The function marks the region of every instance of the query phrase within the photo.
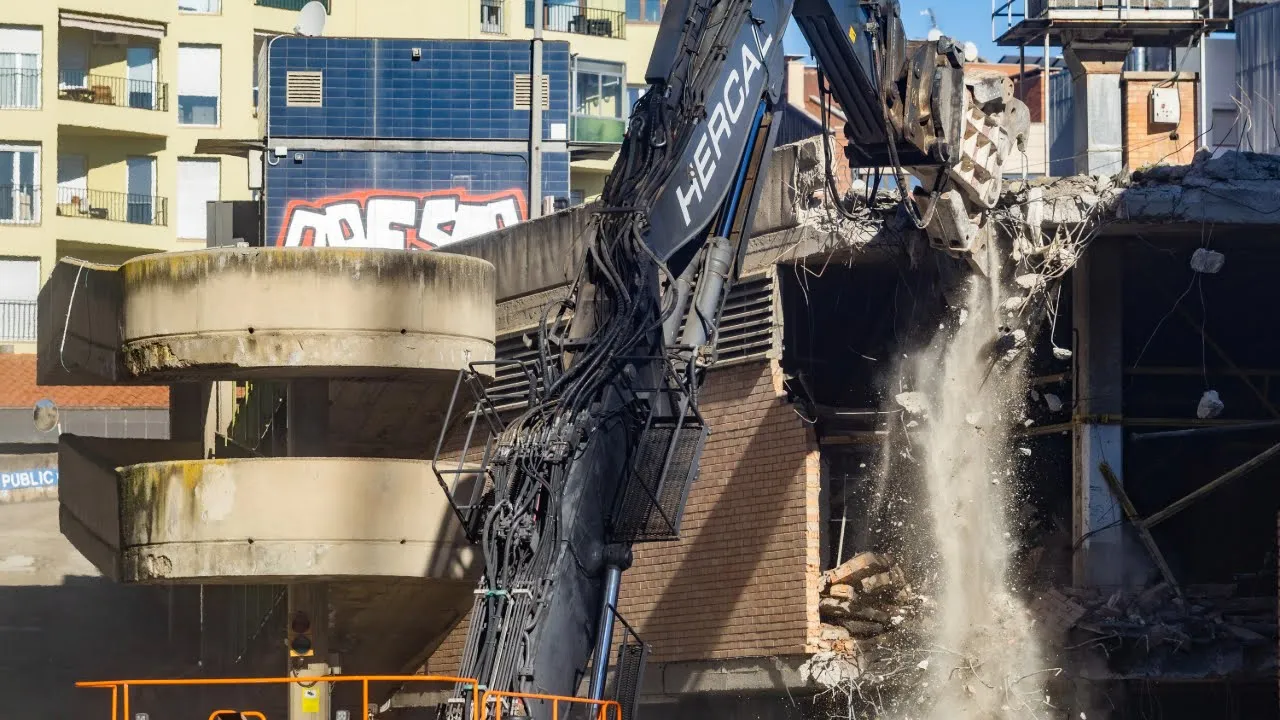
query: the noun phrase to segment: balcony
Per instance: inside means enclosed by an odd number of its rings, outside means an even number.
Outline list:
[[[1206,27],[1212,30],[1225,29],[1231,23],[1234,7],[1232,0],[992,0],[992,36],[1000,45],[1013,46],[1040,43],[1048,33],[1051,44],[1060,46],[1083,33],[1092,41],[1122,40],[1138,46],[1163,47],[1182,45]]]
[[[21,300],[0,300],[0,342],[35,342],[37,333],[37,302]]]
[[[481,32],[489,34],[505,34],[505,0],[481,0],[480,11],[481,15],[480,20]]]
[[[545,30],[608,38],[625,39],[626,14],[624,11],[597,7],[584,3],[557,3],[547,0],[543,8],[543,22]],[[534,24],[534,0],[526,0],[526,27],[532,28]]]
[[[598,116],[574,113],[571,117],[572,128],[571,135],[571,141],[579,143],[608,144],[620,144],[625,134],[627,122],[622,118]]]
[[[74,69],[59,71],[59,99],[98,105],[109,105],[163,112],[168,111],[168,83],[144,81],[89,73],[83,70]]]
[[[41,69],[0,68],[0,109],[40,109],[40,89]]]
[[[266,7],[285,10],[300,11],[310,0],[254,0],[254,4],[261,7]],[[324,5],[327,14],[331,12],[330,0],[318,0]]]
[[[64,217],[81,218],[159,226],[167,226],[167,198],[157,196],[65,187],[59,187],[58,192],[57,215]]]
[[[13,225],[40,225],[40,187],[33,185],[0,185],[0,226]]]

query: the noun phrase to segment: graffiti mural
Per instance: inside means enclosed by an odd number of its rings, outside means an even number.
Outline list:
[[[287,205],[276,245],[283,247],[347,247],[428,250],[512,225],[527,219],[527,208],[523,191],[516,189],[490,194],[473,194],[461,188],[439,191],[415,192],[366,190],[325,197],[314,201],[294,200]]]

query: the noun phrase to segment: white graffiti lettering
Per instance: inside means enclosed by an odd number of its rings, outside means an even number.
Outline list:
[[[677,198],[686,228],[691,222],[690,208],[694,202],[701,203],[703,196],[720,165],[729,165],[714,162],[711,158],[712,150],[718,160],[721,156],[721,140],[731,135],[734,129],[731,124],[739,122],[746,104],[746,93],[753,76],[763,71],[762,58],[755,55],[751,44],[742,44],[741,49],[741,75],[736,67],[726,79],[722,94],[708,116],[707,124],[695,146],[694,165],[690,173],[690,183],[688,187],[677,187]],[[765,36],[761,42],[761,49],[766,55],[772,43],[772,36]],[[711,148],[706,147],[709,138]]]
[[[513,225],[528,218],[523,193],[517,189],[489,195],[474,195],[460,189],[416,193],[370,190],[332,196],[313,201],[292,201],[286,209],[283,222],[275,244],[283,247],[346,247],[427,250]]]

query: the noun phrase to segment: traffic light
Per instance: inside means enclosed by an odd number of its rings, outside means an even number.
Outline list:
[[[290,621],[288,637],[288,647],[290,657],[311,657],[314,653],[311,620],[304,611],[295,611]]]

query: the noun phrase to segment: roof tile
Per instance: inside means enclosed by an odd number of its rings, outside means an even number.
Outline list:
[[[39,399],[48,398],[62,408],[81,407],[109,408],[114,407],[167,407],[169,403],[169,392],[167,386],[41,386],[36,384],[36,354],[0,354],[0,408],[31,408]]]

